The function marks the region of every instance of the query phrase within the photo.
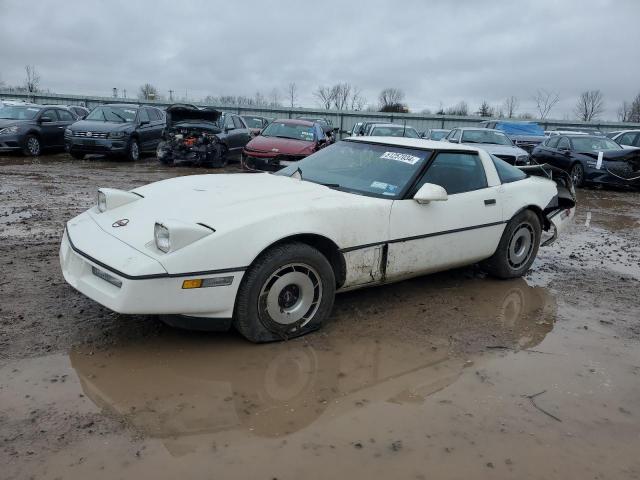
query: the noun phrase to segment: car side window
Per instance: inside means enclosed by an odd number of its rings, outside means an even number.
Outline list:
[[[315,129],[316,137],[318,141],[322,141],[326,139],[325,135],[324,130],[319,124],[315,124]]]
[[[452,139],[457,140],[459,141],[461,137],[462,133],[462,131],[457,129],[452,132]]]
[[[558,136],[551,136],[547,141],[546,146],[550,148],[557,148],[560,137]]]
[[[488,187],[484,167],[481,160],[477,154],[469,153],[465,153],[443,152],[438,154],[418,183],[414,193],[425,183],[430,183],[442,186],[446,190],[449,195],[482,189]]]
[[[633,140],[636,134],[634,132],[630,132],[621,136],[619,141],[618,142],[619,144],[624,145],[633,145]]]
[[[233,122],[236,128],[241,129],[247,128],[244,124],[242,119],[241,118],[237,116],[233,116]]]
[[[559,140],[558,145],[558,147],[556,147],[560,150],[570,150],[570,145],[569,141],[567,137],[563,137]]]
[[[139,111],[139,122],[146,121],[148,122],[150,120],[147,111],[147,109],[143,108],[142,107]]]
[[[234,125],[233,120],[231,115],[225,115],[224,120],[224,128],[234,128]]]
[[[49,117],[53,122],[57,122],[59,119],[56,113],[56,110],[50,109],[49,110],[45,110],[42,114],[40,118],[45,117]]]
[[[73,116],[70,112],[63,110],[57,110],[58,115],[61,121],[74,121],[74,117]]]

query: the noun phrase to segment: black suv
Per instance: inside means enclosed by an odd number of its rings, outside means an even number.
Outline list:
[[[25,155],[34,156],[40,155],[45,148],[65,147],[64,132],[67,127],[77,120],[75,115],[65,108],[31,104],[29,105],[17,105],[5,106],[0,109],[0,152],[13,151],[22,151]]]
[[[87,154],[102,154],[126,157],[130,161],[138,160],[142,152],[155,152],[160,141],[165,124],[165,115],[160,109],[153,107],[128,104],[109,104],[96,107],[83,119],[70,126],[65,132],[65,141],[68,151],[74,158],[81,159]]]

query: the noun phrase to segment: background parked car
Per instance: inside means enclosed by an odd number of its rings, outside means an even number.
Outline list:
[[[330,143],[322,125],[309,121],[297,119],[275,120],[266,127],[259,136],[252,139],[244,148],[242,164],[244,169],[253,170],[276,171],[304,158],[324,147]]]
[[[69,105],[65,107],[67,108],[75,114],[78,119],[83,119],[90,113],[89,109],[82,106],[74,105]]]
[[[351,130],[348,132],[350,136],[356,136],[361,134],[360,132],[364,122],[358,122],[356,123],[355,123]]]
[[[259,135],[262,130],[273,120],[265,117],[250,115],[242,115],[243,119],[249,128],[252,135],[255,136]]]
[[[74,158],[81,159],[87,154],[102,154],[126,157],[130,161],[138,160],[142,152],[155,152],[161,138],[162,132],[165,126],[165,118],[163,112],[154,107],[144,107],[132,104],[108,104],[96,107],[88,114],[86,118],[71,125],[64,133],[68,151]]]
[[[448,129],[428,129],[422,134],[422,138],[426,139],[435,140],[441,140],[445,138],[449,133],[452,130]]]
[[[452,130],[445,138],[446,141],[453,143],[460,143],[479,147],[512,165],[525,165],[529,164],[529,154],[524,150],[514,145],[511,139],[501,131],[493,129],[468,127],[469,128],[457,128]]]
[[[603,136],[574,135],[570,135],[549,137],[545,142],[534,149],[532,156],[534,161],[541,164],[545,163],[562,169],[570,173],[574,184],[578,187],[588,184],[604,184],[640,188],[640,149],[624,149],[614,141]]]
[[[331,119],[322,117],[307,117],[301,116],[296,118],[301,120],[305,120],[310,122],[317,123],[322,127],[329,142],[333,143],[336,139],[337,135],[336,134],[338,129],[333,127]]]
[[[630,148],[640,148],[640,130],[625,130],[617,133],[610,138],[623,147]]]
[[[416,130],[412,127],[400,124],[387,123],[373,124],[368,130],[367,136],[397,137],[421,138]]]
[[[71,112],[61,107],[26,104],[19,105],[7,105],[0,109],[0,151],[22,151],[25,155],[34,156],[40,155],[45,148],[51,148],[64,147],[65,143],[64,134],[66,128],[77,120]]]
[[[530,153],[535,147],[546,139],[544,130],[535,122],[497,121],[493,120],[489,121],[480,122],[479,127],[499,130],[506,134],[514,143],[514,144]]]

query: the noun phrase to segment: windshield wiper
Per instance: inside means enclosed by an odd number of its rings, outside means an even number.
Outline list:
[[[125,123],[127,122],[126,118],[123,117],[117,113],[113,111],[111,113],[121,119],[123,123]],[[105,119],[106,121],[106,116]]]

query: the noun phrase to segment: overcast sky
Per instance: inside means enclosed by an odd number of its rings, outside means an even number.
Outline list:
[[[124,89],[133,97],[142,83],[152,82],[167,97],[169,88],[194,100],[210,95],[253,95],[259,90],[265,94],[278,87],[283,95],[289,81],[298,84],[300,106],[317,106],[312,93],[317,86],[346,81],[361,88],[369,103],[377,103],[378,92],[385,87],[402,88],[411,111],[433,110],[465,100],[474,111],[484,99],[494,106],[511,94],[520,98],[520,111],[536,111],[531,97],[539,87],[559,92],[561,102],[552,110],[551,118],[573,118],[572,109],[581,90],[602,89],[606,107],[603,118],[615,120],[618,105],[640,93],[640,0],[513,1],[509,0],[457,1],[324,1],[318,2],[253,0],[231,1],[107,1],[75,0],[55,1],[0,0],[0,80],[12,85],[24,82],[24,64],[34,64],[42,77],[42,87],[60,93],[110,95],[112,87]]]

